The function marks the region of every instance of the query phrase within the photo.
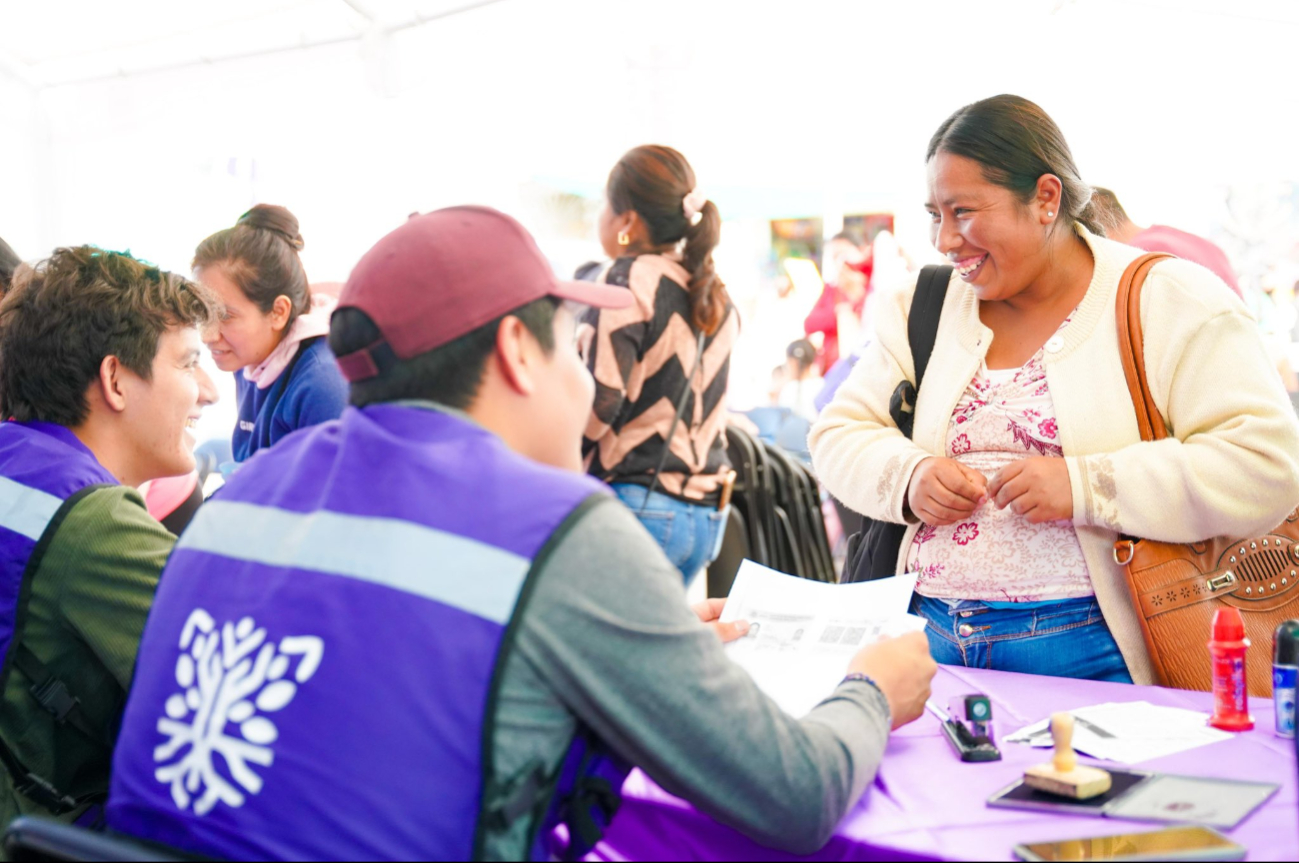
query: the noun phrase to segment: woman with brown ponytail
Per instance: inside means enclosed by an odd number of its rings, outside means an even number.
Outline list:
[[[304,245],[297,219],[284,207],[260,204],[242,215],[235,226],[212,234],[198,246],[193,263],[195,277],[219,296],[224,307],[220,323],[204,336],[218,369],[235,373],[239,416],[232,438],[233,457],[240,463],[294,431],[339,417],[347,403],[348,389],[326,340],[335,299],[311,293],[299,254]]]
[[[721,235],[718,207],[698,191],[693,169],[680,153],[666,146],[638,146],[623,156],[610,173],[599,228],[601,244],[613,261],[599,276],[600,281],[628,288],[637,300],[629,309],[592,312],[586,320],[596,328],[587,360],[597,383],[593,414],[583,444],[589,472],[605,481],[636,514],[688,582],[717,555],[727,514],[720,508],[723,482],[730,469],[725,442],[727,384],[731,352],[739,332],[738,314],[713,266],[712,253]]]

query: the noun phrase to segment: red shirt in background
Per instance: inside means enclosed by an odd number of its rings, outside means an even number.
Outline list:
[[[837,361],[839,356],[838,321],[836,309],[839,304],[849,302],[845,293],[835,285],[827,284],[817,302],[805,320],[805,331],[807,335],[819,332],[824,333],[824,340],[817,358],[818,366],[823,376]],[[863,293],[852,305],[853,311],[859,318],[862,314],[868,293]]]
[[[1127,244],[1149,251],[1167,252],[1205,267],[1220,277],[1239,297],[1243,297],[1235,274],[1226,255],[1220,247],[1208,240],[1193,234],[1168,226],[1154,225],[1135,235]]]

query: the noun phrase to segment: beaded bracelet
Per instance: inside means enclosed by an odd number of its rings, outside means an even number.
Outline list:
[[[882,696],[883,693],[877,682],[872,678],[866,674],[854,672],[846,675],[840,684],[852,681],[858,681],[865,682],[878,691]]]

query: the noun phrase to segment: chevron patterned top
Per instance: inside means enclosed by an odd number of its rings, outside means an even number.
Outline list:
[[[625,310],[588,311],[586,319],[596,330],[587,360],[596,381],[596,398],[583,446],[589,472],[607,482],[649,484],[657,466],[690,370],[695,366],[698,337],[690,322],[689,276],[678,260],[664,254],[619,258],[603,273],[601,281],[630,289],[637,302]],[[690,385],[681,421],[676,428],[659,486],[668,495],[692,502],[715,503],[723,473],[730,467],[726,452],[726,398],[730,359],[740,328],[737,310],[731,305],[719,331],[705,341],[703,362]]]

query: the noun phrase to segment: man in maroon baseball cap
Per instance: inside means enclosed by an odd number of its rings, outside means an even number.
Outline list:
[[[891,729],[921,716],[936,667],[921,634],[865,645],[846,666],[850,676],[805,718],[786,715],[723,652],[719,643],[745,634],[745,622],[717,623],[722,599],[687,608],[679,574],[632,512],[604,496],[597,505],[581,507],[556,527],[529,577],[532,596],[497,661],[500,697],[494,700],[491,789],[529,785],[528,763],[560,765],[565,731],[576,721],[626,763],[635,764],[697,807],[766,844],[806,853],[822,845],[875,773]],[[417,399],[458,410],[534,461],[581,471],[578,450],[594,387],[574,345],[573,303],[615,308],[631,305],[631,291],[604,285],[558,282],[527,232],[508,216],[484,208],[460,207],[416,217],[380,241],[356,266],[335,311],[330,344],[351,383],[354,406]],[[462,525],[488,516],[519,533],[518,507],[533,510],[520,485],[507,502],[495,496],[495,465],[473,448],[463,448],[460,471],[479,478],[473,498],[455,501]],[[478,851],[488,860],[523,857],[527,833],[496,818]],[[441,666],[429,662],[429,680],[442,679]],[[430,496],[456,497],[453,488],[434,488]],[[670,422],[675,406],[663,402],[663,426]]]
[[[580,439],[594,395],[594,382],[574,349],[575,305],[622,309],[634,301],[629,290],[590,283],[559,280],[527,231],[508,215],[486,207],[460,206],[415,216],[379,241],[357,264],[341,293],[330,340],[344,374],[352,384],[352,404],[359,406],[405,398],[420,398],[460,410],[476,405],[476,420],[498,434],[513,450],[544,464],[581,470]]]
[[[383,340],[397,358],[405,360],[446,344],[499,317],[547,296],[600,308],[625,308],[634,302],[629,291],[586,282],[557,280],[543,255],[522,225],[505,214],[487,207],[460,206],[411,217],[407,223],[382,239],[357,264],[340,295],[339,308],[353,307],[366,313],[383,334]],[[352,382],[376,376],[380,372],[369,347],[339,358],[339,364]]]
[[[331,321],[330,344],[351,384],[350,404],[340,419],[293,433],[245,464],[215,499],[203,505],[168,564],[145,637],[110,800],[110,827],[222,859],[537,859],[585,856],[617,808],[619,790],[632,764],[706,813],[768,844],[805,854],[821,846],[870,782],[891,729],[920,715],[935,669],[922,634],[867,645],[846,666],[849,676],[803,719],[784,712],[721,647],[747,630],[742,622],[717,623],[721,599],[689,609],[679,573],[633,513],[580,467],[579,448],[596,387],[577,351],[572,304],[629,305],[623,288],[557,281],[525,230],[492,209],[458,207],[416,217],[381,240],[356,266]],[[262,672],[279,644],[267,687],[289,695],[263,709],[275,717],[254,759],[227,794],[157,780],[152,760],[160,719],[184,708],[175,692],[177,649],[193,632],[235,632],[267,637],[258,659]],[[568,849],[549,844],[567,823]]]

